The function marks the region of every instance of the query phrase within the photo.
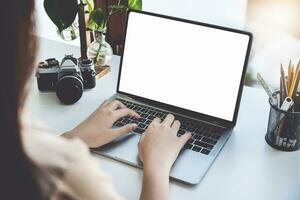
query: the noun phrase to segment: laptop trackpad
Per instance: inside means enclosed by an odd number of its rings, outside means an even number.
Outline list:
[[[195,184],[199,182],[209,167],[212,162],[208,162],[208,156],[205,156],[197,152],[187,150],[183,150],[180,154],[178,158],[172,168],[170,175],[171,177],[189,184]],[[96,153],[119,161],[130,165],[135,167],[142,168],[142,164],[138,157],[138,143],[140,139],[140,135],[135,133],[130,134],[122,137],[102,147],[95,149],[91,150]]]
[[[131,134],[121,137],[110,143],[99,148],[93,149],[91,150],[94,152],[101,155],[112,158],[125,163],[132,165],[132,166],[141,167],[141,163],[138,158],[138,143],[140,139],[140,135],[135,133],[131,133]]]

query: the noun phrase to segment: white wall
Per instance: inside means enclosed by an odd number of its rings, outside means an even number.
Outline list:
[[[79,46],[79,39],[69,42],[67,42],[62,39],[57,35],[56,30],[57,30],[55,25],[54,24],[50,19],[46,13],[44,9],[43,2],[45,1],[41,0],[36,0],[36,22],[37,34],[38,36],[53,40],[58,41],[69,44]]]
[[[247,0],[143,0],[143,10],[148,11],[169,15],[192,20],[215,24],[220,25],[243,29],[245,24],[247,3]]]
[[[227,26],[238,28],[244,28],[246,14],[247,0],[181,0],[143,0],[143,10],[153,12],[174,16],[193,20]],[[41,37],[47,38],[53,40],[64,42],[56,33],[56,28],[54,24],[50,20],[46,14],[43,5],[43,0],[36,0],[36,8],[37,30],[37,35]],[[74,42],[65,42],[69,44],[79,45],[79,41],[77,38]]]

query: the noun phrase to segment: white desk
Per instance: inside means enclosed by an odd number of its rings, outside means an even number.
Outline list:
[[[195,186],[188,186],[172,181],[171,184],[171,196],[173,200],[188,199],[217,200],[300,200],[300,152],[292,152],[288,153],[275,150],[268,146],[264,139],[269,112],[266,94],[261,90],[245,87],[244,90],[237,124],[231,137],[201,183]],[[105,76],[97,82],[97,87],[90,91],[84,93],[80,101],[74,105],[70,106],[61,105],[57,99],[54,93],[40,93],[37,89],[34,81],[32,87],[27,103],[27,108],[59,134],[70,129],[87,117],[104,100],[108,98],[115,92],[120,57],[114,56],[111,62],[112,66],[112,72]],[[127,199],[130,200],[138,199],[141,187],[142,174],[140,170],[100,156],[97,156],[102,167],[114,177],[115,185],[119,193]],[[39,60],[51,57],[61,58],[64,53],[72,52],[77,56],[80,50],[76,47],[68,46],[46,40],[42,40],[42,45],[40,51]]]

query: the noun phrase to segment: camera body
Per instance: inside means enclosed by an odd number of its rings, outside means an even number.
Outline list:
[[[93,61],[90,59],[77,59],[70,55],[66,55],[60,63],[54,58],[50,58],[44,61],[39,63],[36,75],[38,87],[40,91],[56,91],[57,96],[61,102],[68,105],[73,104],[78,101],[81,97],[84,89],[93,89],[96,85],[96,73],[94,67]]]

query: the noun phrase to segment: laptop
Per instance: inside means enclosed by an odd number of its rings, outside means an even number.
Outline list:
[[[155,117],[164,118],[169,112],[182,123],[177,136],[183,135],[188,130],[193,136],[185,145],[171,169],[170,178],[189,184],[196,184],[200,182],[229,138],[237,120],[238,113],[252,38],[251,33],[224,27],[141,11],[129,11],[127,18],[127,22],[124,49],[122,54],[116,94],[110,99],[117,99],[127,106],[140,114],[141,118],[137,120],[129,117],[125,117],[117,121],[114,126],[119,127],[132,122],[138,123],[138,128],[131,133],[112,142],[100,148],[92,149],[96,153],[142,169],[142,164],[138,157],[138,149],[137,145],[141,136]]]

